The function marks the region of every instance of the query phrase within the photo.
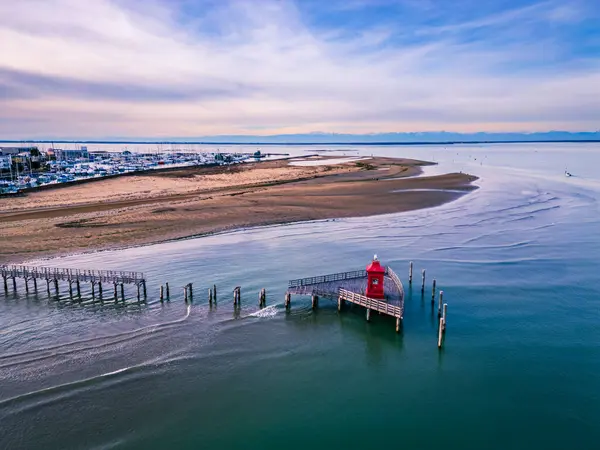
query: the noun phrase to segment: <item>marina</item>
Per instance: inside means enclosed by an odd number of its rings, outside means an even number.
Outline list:
[[[41,151],[36,147],[0,147],[0,195],[12,195],[54,186],[79,183],[91,180],[130,174],[139,174],[152,171],[191,167],[229,165],[269,158],[270,154],[263,155],[259,150],[253,153],[209,151],[193,152],[182,150],[159,151],[155,152],[141,151],[133,152],[126,150],[119,152],[112,152],[101,150],[89,151],[85,145],[76,150],[68,150],[53,148]]]

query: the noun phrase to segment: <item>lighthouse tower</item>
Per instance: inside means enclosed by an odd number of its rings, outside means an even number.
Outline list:
[[[370,298],[377,299],[385,299],[384,288],[384,282],[385,268],[381,266],[376,254],[374,256],[373,260],[366,268],[368,282],[366,291],[365,295]]]

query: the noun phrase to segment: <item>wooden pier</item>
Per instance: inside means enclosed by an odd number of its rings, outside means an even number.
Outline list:
[[[72,299],[74,285],[77,289],[77,297],[81,297],[81,283],[91,283],[92,297],[96,296],[96,286],[101,299],[103,294],[103,284],[113,284],[114,299],[118,298],[118,287],[120,287],[121,299],[125,300],[124,285],[129,284],[137,286],[137,298],[140,299],[142,294],[145,299],[147,295],[146,280],[143,273],[138,272],[120,271],[90,270],[26,266],[20,265],[0,265],[0,275],[3,280],[4,289],[8,291],[8,279],[12,281],[13,287],[16,291],[16,281],[19,277],[24,280],[26,292],[29,292],[29,281],[33,281],[34,290],[37,290],[37,281],[42,280],[46,282],[46,286],[48,293],[52,284],[57,295],[59,291],[59,281],[65,281],[69,283],[69,292]]]
[[[331,298],[338,301],[338,309],[341,310],[344,302],[348,302],[366,308],[366,316],[369,321],[371,312],[373,311],[396,318],[396,331],[399,331],[404,312],[404,288],[399,278],[390,267],[385,267],[384,287],[386,294],[384,299],[370,298],[365,295],[367,288],[367,272],[362,270],[325,275],[289,281],[286,296],[286,307],[290,306],[292,294],[299,295],[311,295],[313,299],[313,308],[315,308],[319,297]]]

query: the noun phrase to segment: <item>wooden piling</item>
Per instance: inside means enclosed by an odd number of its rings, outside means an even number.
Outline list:
[[[432,300],[432,305],[433,305],[435,301],[436,289],[436,279],[433,279],[432,286],[432,297],[431,302]]]
[[[217,288],[215,283],[213,286],[213,292],[214,302],[217,303]]]
[[[169,286],[168,282],[165,283],[166,289],[166,297],[168,301],[170,299],[170,295]]]
[[[184,293],[184,299],[185,303],[188,303],[188,287],[187,285],[183,287]]]
[[[3,283],[5,292],[6,291],[8,291],[8,288],[7,277],[3,277]]]
[[[28,279],[29,278],[25,277],[25,288],[27,294],[29,292]]]
[[[193,300],[193,283],[188,283],[189,294],[190,300]]]
[[[33,280],[34,284],[34,292],[37,292],[37,280],[34,276]]]
[[[143,286],[143,294],[145,300],[147,297],[147,293],[146,282],[144,279],[142,286]]]
[[[438,348],[440,348],[441,349],[443,341],[443,328],[442,324],[443,318],[440,317],[439,321],[438,336]]]
[[[366,310],[366,321],[369,322],[370,322],[371,311],[368,307]]]
[[[342,301],[343,303],[342,297],[338,297],[338,312],[341,312],[342,306]]]
[[[285,296],[285,308],[288,309],[290,308],[291,304],[291,295],[290,293],[286,293]]]
[[[123,283],[120,284],[121,292],[121,299],[124,301],[125,300],[124,285]]]
[[[317,309],[318,305],[318,296],[313,294],[311,298],[312,302],[312,310]]]
[[[164,287],[162,284],[160,287],[160,291],[159,298],[162,303],[164,300]]]
[[[13,289],[16,293],[17,288],[16,281],[16,277],[14,277],[12,279],[13,285]]]
[[[409,284],[412,285],[413,277],[413,264],[412,260],[409,264]]]
[[[114,283],[114,299],[115,301],[118,300],[118,288],[117,283]]]
[[[57,296],[59,293],[59,287],[58,280],[56,279],[54,279],[55,293]]]
[[[99,297],[102,298],[102,282],[100,281],[99,280],[98,285]]]
[[[422,285],[421,292],[424,293],[425,287],[426,273],[425,269],[422,269]]]
[[[213,299],[213,293],[211,288],[209,288],[208,291],[208,295],[209,305],[211,305],[212,307]]]
[[[140,300],[140,284],[137,284],[137,299]]]
[[[76,280],[76,284],[77,294],[80,299],[81,298],[81,294],[80,283],[79,279]]]
[[[73,281],[69,280],[69,295],[72,300],[73,296],[72,282]]]
[[[92,297],[94,300],[95,296],[95,282],[93,282],[91,283],[92,293]]]
[[[439,293],[438,310],[438,318],[441,317],[442,311],[443,296],[443,292],[442,289]]]
[[[400,332],[401,324],[401,318],[397,317],[396,320],[396,333],[398,333]]]
[[[447,303],[444,303],[443,306],[442,320],[443,322],[443,330],[445,333],[446,328],[447,312]]]
[[[48,278],[44,281],[46,281],[47,287],[47,292],[49,296],[50,294],[50,280]]]

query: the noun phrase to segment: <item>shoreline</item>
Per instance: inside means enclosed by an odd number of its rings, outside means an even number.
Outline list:
[[[7,238],[0,254],[3,263],[12,263],[108,250],[114,250],[196,238],[258,227],[275,226],[294,223],[371,216],[416,210],[446,204],[478,188],[472,184],[478,177],[465,174],[422,176],[422,167],[433,164],[428,162],[393,158],[379,158],[341,163],[327,164],[327,158],[322,158],[324,164],[317,166],[290,166],[288,161],[268,161],[235,168],[219,169],[188,168],[167,173],[128,177],[125,183],[118,179],[70,188],[30,194],[18,202],[9,202],[0,198],[0,233]]]

